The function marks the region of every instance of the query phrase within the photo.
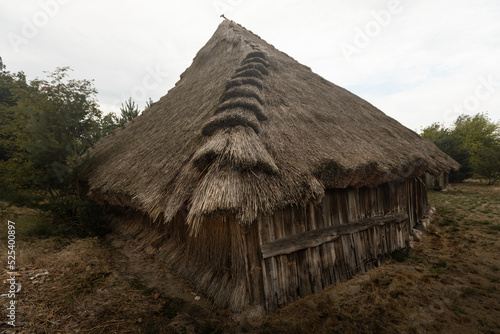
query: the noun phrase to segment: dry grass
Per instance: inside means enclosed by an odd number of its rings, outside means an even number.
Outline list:
[[[171,323],[179,315],[183,316],[176,320],[180,328],[191,328],[198,333],[215,333],[219,321],[215,314],[212,319],[206,319],[211,309],[200,311],[200,307],[188,303],[183,299],[166,294],[154,287],[146,286],[147,279],[143,277],[146,271],[123,274],[114,262],[117,258],[109,244],[96,238],[80,239],[66,239],[50,238],[48,239],[33,239],[20,245],[17,260],[19,267],[17,272],[22,274],[15,279],[22,287],[16,298],[17,304],[17,313],[16,326],[19,333],[171,333]],[[147,257],[137,258],[137,263],[146,263]],[[8,298],[1,298],[2,307],[7,305]],[[187,292],[189,301],[194,301],[194,296]],[[3,242],[1,252],[6,254],[5,243]],[[3,307],[0,317],[7,318]],[[3,324],[0,329],[7,329],[11,326]],[[195,320],[188,314],[197,315]],[[2,273],[3,279],[7,278],[6,273]],[[157,272],[155,279],[161,278]]]

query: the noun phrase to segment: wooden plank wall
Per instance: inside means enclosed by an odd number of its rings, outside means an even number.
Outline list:
[[[427,173],[425,178],[427,186],[428,189],[432,189],[441,190],[446,188],[449,184],[449,173],[445,172],[444,172],[439,175],[440,176],[435,176],[429,173]]]
[[[268,312],[312,293],[318,293],[327,286],[350,279],[357,274],[379,265],[389,257],[392,251],[408,247],[409,229],[428,211],[425,184],[418,179],[410,179],[391,182],[375,188],[343,189],[329,190],[319,205],[290,206],[276,212],[272,215],[261,217],[255,224],[240,225],[234,217],[217,217],[207,218],[196,237],[189,235],[185,221],[185,215],[181,211],[170,224],[166,225],[151,221],[141,214],[124,213],[117,221],[115,228],[139,243],[151,254],[177,271],[181,277],[191,281],[220,307],[240,311],[247,305],[264,305]],[[287,252],[287,240],[295,245],[305,245]]]
[[[259,300],[270,311],[277,307],[281,307],[301,297],[314,293],[318,293],[327,286],[350,279],[355,275],[364,272],[388,259],[393,251],[409,247],[409,230],[427,211],[427,200],[425,182],[418,178],[412,178],[390,182],[375,188],[345,189],[328,190],[320,205],[291,206],[277,212],[271,216],[263,217],[258,221],[259,241],[263,253],[283,247],[289,250],[296,246],[297,251],[276,251],[281,254],[261,258],[263,293]],[[360,223],[376,217],[390,217],[396,213],[403,214],[406,218],[373,225],[368,228],[359,228]],[[297,246],[302,238],[309,238],[313,236],[327,241],[304,248]],[[343,230],[352,228],[352,233],[336,233]],[[286,246],[287,241],[294,244]]]

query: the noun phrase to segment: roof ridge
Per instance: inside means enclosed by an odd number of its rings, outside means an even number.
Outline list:
[[[211,137],[206,144],[199,148],[193,156],[192,163],[200,170],[205,170],[215,161],[225,160],[231,162],[233,166],[244,169],[259,169],[269,173],[277,172],[277,168],[273,160],[257,136],[252,136],[243,141],[231,143],[239,138],[231,131],[226,131],[233,128],[248,137],[249,133],[241,128],[250,128],[257,135],[261,132],[260,123],[268,119],[263,107],[264,103],[264,98],[262,94],[262,83],[269,74],[267,58],[267,54],[256,43],[247,43],[252,47],[252,51],[248,52],[227,84],[214,114],[202,128],[202,135]],[[246,147],[235,150],[234,146],[248,145],[254,141],[253,156],[249,156]]]

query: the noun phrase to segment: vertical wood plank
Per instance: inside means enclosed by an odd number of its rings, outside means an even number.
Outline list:
[[[298,280],[299,291],[298,292],[300,297],[304,297],[312,293],[310,278],[309,274],[308,253],[309,249],[304,249],[306,250],[301,250],[296,253],[297,260]]]
[[[325,243],[319,246],[318,245],[319,250],[319,254],[321,263],[320,262],[321,268],[321,283],[323,287],[325,287],[332,284],[333,283],[330,270],[331,269],[329,257],[330,257],[330,252],[328,248],[329,243]]]
[[[331,280],[333,284],[340,282],[340,278],[336,264],[337,264],[337,254],[336,254],[334,241],[326,243],[326,246],[329,253],[328,262],[329,260],[329,269]]]
[[[331,226],[332,224],[332,214],[331,209],[332,211],[331,200],[331,195],[330,191],[326,191],[325,195],[322,200],[322,209],[323,221],[326,227],[327,226]]]
[[[363,232],[352,233],[353,238],[353,242],[356,259],[356,265],[357,269],[354,273],[365,273],[365,270],[364,261],[366,258],[366,256],[364,244],[362,241],[361,234]]]
[[[270,258],[263,260],[263,272],[264,282],[266,283],[267,289],[265,289],[266,297],[266,304],[268,310],[272,310],[277,307],[278,303],[278,278],[276,264],[273,258]],[[261,242],[266,243],[274,239],[273,216],[263,216],[262,219],[261,238]]]
[[[339,189],[336,193],[336,201],[338,208],[339,218],[339,222],[340,224],[344,224],[349,222],[349,212],[348,214],[349,207],[347,193],[348,191],[345,189]]]
[[[260,260],[260,249],[259,244],[260,244],[258,235],[259,231],[258,228],[258,224],[251,224],[247,229],[247,233],[245,233],[247,249],[249,267],[251,292],[251,303],[259,305],[263,304],[265,299],[264,292],[264,286],[262,274],[262,264]]]
[[[291,236],[295,234],[294,227],[294,222],[292,216],[292,211],[293,213],[291,206],[288,206],[282,210],[284,231],[284,237],[286,237]]]
[[[288,282],[287,289],[286,293],[289,301],[293,301],[297,300],[298,296],[299,283],[298,282],[297,261],[297,257],[295,252],[286,256],[288,268]]]
[[[353,247],[352,235],[344,235],[340,237],[342,243],[342,247],[343,251],[345,264],[346,266],[345,270],[346,274],[346,279],[349,279],[353,277],[352,271],[353,273],[354,268],[356,268],[356,262],[355,253]]]
[[[313,293],[317,293],[321,292],[322,288],[322,284],[321,273],[322,271],[321,264],[319,247],[314,247],[309,250],[308,254],[309,258],[308,259],[309,263],[310,275],[311,276],[310,280],[312,285],[312,289]],[[309,210],[308,209],[309,216],[308,218],[309,222],[310,230],[315,230],[320,227],[314,204],[310,203],[308,206]]]
[[[288,283],[287,279],[289,275],[288,268],[288,261],[286,255],[282,255],[278,256],[275,256],[274,259],[277,272],[277,299],[278,307],[284,306],[288,301],[287,291],[288,289]],[[277,240],[285,237],[284,218],[284,211],[287,209],[277,211],[276,218],[274,222],[275,230],[275,239]]]
[[[251,276],[250,277],[251,266],[249,262],[249,251],[247,243],[247,234],[248,226],[243,226],[234,222],[231,223],[235,236],[235,240],[239,241],[237,244],[232,246],[233,248],[237,247],[241,247],[241,254],[240,254],[244,261],[244,269],[241,270],[244,270],[245,282],[245,289],[246,295],[242,299],[244,300],[244,304],[248,304],[251,303],[253,286]]]
[[[356,189],[349,188],[347,191],[348,205],[348,221],[351,222],[358,220],[359,214],[358,198],[359,198],[358,194],[358,190]]]
[[[265,260],[264,261],[261,251],[259,255],[261,262],[262,273],[263,285],[264,297],[265,301],[264,304],[267,311],[274,309],[273,301],[272,284],[272,280],[270,272],[269,263],[269,259]],[[259,242],[260,248],[261,248],[263,244],[269,242],[269,234],[267,226],[267,217],[262,217],[257,220],[258,224],[258,232],[260,244]]]

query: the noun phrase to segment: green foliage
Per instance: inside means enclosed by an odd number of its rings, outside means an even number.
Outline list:
[[[470,160],[470,154],[468,150],[462,146],[460,140],[452,133],[451,135],[445,136],[441,138],[435,143],[441,150],[449,155],[457,161],[461,165],[458,171],[451,171],[449,178],[450,182],[462,182],[466,179],[472,177],[473,173],[473,169]]]
[[[433,124],[423,129],[421,133],[421,136],[429,140],[434,143],[435,143],[442,139],[443,138],[447,137],[450,135],[450,131],[441,124],[439,123],[433,123]]]
[[[453,132],[455,136],[457,136],[463,147],[469,151],[470,155],[470,161],[475,168],[481,159],[479,155],[483,149],[499,143],[500,139],[500,125],[493,122],[484,114],[478,114],[474,116],[464,115],[459,116],[455,122]]]
[[[131,121],[140,114],[140,111],[137,104],[130,97],[125,103],[121,105],[120,110],[120,117],[118,117],[113,113],[108,114],[102,117],[100,121],[100,128],[101,132],[100,136],[103,137],[109,134],[116,129],[122,126]],[[146,105],[146,109],[152,105],[152,101],[150,98]]]
[[[47,74],[47,79],[37,79],[27,82],[23,73],[12,74],[7,71],[0,57],[0,199],[48,213],[53,217],[53,226],[41,226],[40,235],[48,235],[66,233],[80,235],[94,234],[99,235],[106,231],[100,208],[85,197],[86,191],[80,180],[82,167],[87,159],[86,153],[90,147],[102,138],[139,115],[138,105],[130,99],[122,105],[120,118],[112,114],[105,115],[99,110],[96,97],[97,92],[93,85],[93,81],[69,79],[71,69],[65,66]],[[148,107],[153,103],[149,100]]]
[[[0,106],[5,107],[13,107],[16,103],[15,94],[11,91],[13,87],[14,88],[17,81],[25,81],[24,75],[23,73],[19,73],[15,75],[11,74],[7,71],[6,72],[6,67],[3,63],[1,56],[0,59]]]
[[[500,142],[492,145],[488,147],[483,147],[478,151],[477,156],[476,169],[477,173],[485,177],[488,181],[489,185],[495,184],[500,178]]]
[[[438,123],[435,123],[424,129],[421,134],[423,137],[433,142],[437,147],[457,161],[461,166],[458,171],[452,171],[449,177],[451,182],[461,182],[466,179],[471,177],[473,175],[470,160],[470,155],[467,149],[465,149],[457,136],[450,130]]]
[[[79,169],[85,158],[84,153],[105,134],[102,129],[103,117],[96,100],[96,91],[91,81],[68,79],[69,68],[65,67],[48,74],[48,80],[37,79],[27,83],[23,75],[13,76],[2,71],[2,83],[9,87],[9,96],[0,98],[3,102],[0,117],[3,129],[0,144],[3,154],[0,161],[0,187],[2,191],[1,197],[14,202],[18,205],[26,206],[50,213],[57,230],[66,230],[75,235],[100,234],[104,232],[104,222],[99,207],[87,199],[79,181]],[[29,189],[32,195],[28,195],[23,189]],[[10,102],[9,97],[15,102]]]
[[[146,103],[145,110],[149,109],[154,103],[152,99],[150,97]]]
[[[122,126],[136,117],[140,114],[140,112],[138,106],[132,99],[133,98],[129,98],[125,103],[121,105],[120,112],[121,110],[121,115],[119,119],[119,125]]]
[[[0,57],[0,189],[5,184],[19,185],[16,183],[22,175],[26,174],[30,167],[25,155],[21,146],[20,138],[25,130],[25,121],[19,113],[18,102],[20,94],[29,89],[25,77],[23,73],[12,74],[6,71]]]
[[[450,182],[460,182],[471,177],[475,173],[487,179],[489,184],[493,184],[500,176],[500,125],[492,121],[484,114],[478,114],[474,116],[464,115],[459,116],[455,122],[453,128],[446,128],[439,123],[435,123],[428,127],[422,130],[421,135],[436,144],[441,150],[449,155],[461,164],[460,170],[451,172],[450,177]]]

